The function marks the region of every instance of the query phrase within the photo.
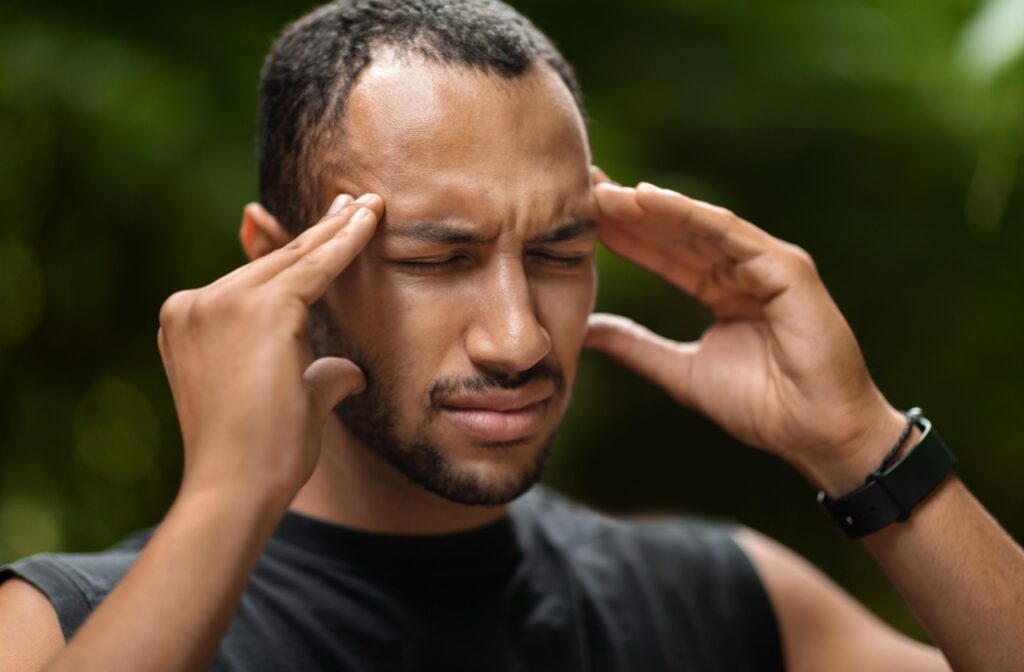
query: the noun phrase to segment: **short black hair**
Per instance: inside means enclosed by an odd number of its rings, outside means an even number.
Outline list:
[[[373,49],[391,47],[441,63],[470,66],[510,79],[524,74],[536,60],[546,62],[566,84],[585,118],[580,89],[572,69],[548,38],[521,14],[499,0],[337,0],[316,9],[287,27],[273,44],[263,66],[260,87],[259,132],[259,185],[261,202],[293,236],[315,222],[320,197],[323,150],[337,142],[345,105],[356,78],[371,63]]]

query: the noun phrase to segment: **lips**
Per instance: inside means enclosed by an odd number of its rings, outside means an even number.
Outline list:
[[[549,380],[514,390],[491,390],[486,392],[461,395],[443,400],[441,406],[444,416],[465,433],[475,438],[486,441],[510,441],[527,437],[537,432],[542,426],[548,400],[554,392],[554,385]]]

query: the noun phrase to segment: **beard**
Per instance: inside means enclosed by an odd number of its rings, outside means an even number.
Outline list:
[[[382,358],[360,350],[340,332],[324,302],[313,305],[313,349],[315,357],[330,355],[347,357],[362,369],[366,381],[365,392],[347,398],[331,410],[354,436],[412,482],[450,501],[467,505],[498,506],[515,500],[539,481],[558,430],[557,424],[543,441],[532,461],[519,469],[512,478],[495,482],[459,468],[445,453],[442,446],[428,438],[423,432],[409,440],[402,440],[398,435],[399,413],[396,402],[403,380],[394,365],[388,366]],[[565,392],[565,378],[557,365],[543,361],[513,377],[498,371],[468,377],[435,381],[426,396],[429,401],[428,421],[441,413],[440,400],[445,396],[464,391],[478,392],[493,389],[515,389],[535,379],[550,379],[556,386],[552,401]],[[523,441],[484,443],[484,449],[503,450]]]

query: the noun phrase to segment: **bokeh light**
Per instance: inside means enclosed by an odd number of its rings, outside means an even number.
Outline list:
[[[897,407],[921,405],[961,458],[959,474],[1014,536],[1024,537],[1019,409],[1024,401],[1024,173],[1024,0],[891,3],[880,0],[601,0],[513,2],[553,38],[580,74],[590,116],[595,160],[620,182],[653,181],[723,205],[810,252],[858,337],[878,386]],[[231,3],[102,0],[90,3],[24,3],[0,7],[0,462],[0,563],[34,551],[94,550],[159,519],[175,493],[181,466],[180,436],[155,341],[158,307],[174,290],[205,285],[244,262],[235,235],[243,204],[257,198],[255,163],[256,86],[263,56],[280,26],[312,7],[311,2]],[[890,622],[920,637],[912,616],[864,552],[844,540],[817,509],[811,488],[784,464],[739,444],[635,377],[590,353],[585,354],[575,399],[544,480],[579,501],[612,513],[663,511],[735,518],[779,539],[814,561]],[[705,308],[603,250],[598,309],[625,314],[674,339],[697,339],[709,321]]]

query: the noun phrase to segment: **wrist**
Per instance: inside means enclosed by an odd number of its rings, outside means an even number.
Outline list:
[[[249,514],[277,519],[287,510],[295,494],[293,489],[272,479],[261,480],[237,476],[231,479],[221,478],[214,478],[209,475],[187,474],[183,479],[173,506],[182,509],[211,510],[230,509],[242,515]]]
[[[877,469],[900,435],[907,421],[905,416],[890,405],[886,404],[865,422],[864,428],[829,454],[804,463],[800,469],[814,485],[822,490],[830,497],[839,497],[863,485],[868,475]],[[915,427],[903,445],[914,445],[921,431]]]

